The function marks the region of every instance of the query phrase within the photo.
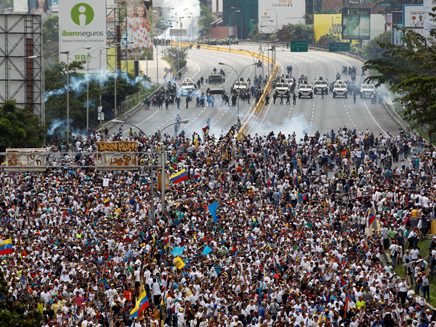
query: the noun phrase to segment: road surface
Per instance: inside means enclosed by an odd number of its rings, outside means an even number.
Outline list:
[[[263,134],[272,131],[277,132],[281,131],[287,134],[295,131],[300,137],[306,133],[313,134],[318,130],[321,134],[343,126],[361,131],[368,129],[377,134],[389,131],[396,132],[400,129],[398,124],[390,118],[383,106],[379,104],[372,104],[370,99],[364,100],[358,98],[354,105],[352,96],[345,98],[334,98],[330,92],[323,100],[321,95],[316,95],[311,99],[297,99],[296,105],[280,105],[278,100],[275,104],[270,103],[259,117],[254,117],[249,125],[249,134]],[[188,119],[190,123],[180,126],[189,138],[194,131],[202,135],[202,129],[210,122],[210,133],[218,135],[223,131],[227,131],[237,120],[237,107],[225,106],[220,95],[216,95],[215,107],[196,107],[194,100],[186,109],[184,98],[180,110],[174,105],[162,110],[152,107],[148,110],[141,110],[126,122],[136,125],[148,134],[153,134],[168,125],[175,122],[178,114],[182,120]],[[325,78],[330,82],[334,80],[337,72],[341,72],[344,65],[357,67],[357,78],[360,79],[362,62],[342,55],[324,52],[312,51],[305,53],[292,53],[285,49],[278,49],[276,58],[282,74],[288,65],[293,65],[293,74],[297,79],[301,75],[305,75],[312,84],[319,75]],[[236,79],[236,74],[231,68],[219,65],[219,61],[233,66],[238,73],[245,67],[254,63],[253,57],[199,49],[190,49],[188,53],[188,69],[181,80],[189,78],[195,81],[202,76],[206,79],[215,66],[218,70],[222,67],[226,73],[226,89],[228,93],[232,84]],[[240,101],[240,118],[244,123],[255,106],[253,97],[250,104]],[[261,74],[262,70],[253,65],[244,70],[243,76],[252,78],[257,74]],[[258,52],[258,46],[245,45],[240,47],[253,52]],[[174,127],[170,127],[164,131],[174,136]],[[350,75],[343,75],[342,80],[350,79]],[[208,87],[206,82],[201,89],[205,91]],[[117,132],[119,127],[114,127],[110,132]],[[124,133],[128,133],[128,126],[124,126]],[[265,64],[263,70],[265,74],[268,69]]]

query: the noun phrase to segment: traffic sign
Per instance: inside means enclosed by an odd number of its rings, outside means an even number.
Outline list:
[[[187,36],[187,30],[185,29],[170,29],[170,36]]]
[[[391,3],[383,3],[378,5],[381,7],[391,7]]]
[[[291,52],[308,52],[308,45],[307,41],[291,41]]]
[[[336,43],[332,42],[333,43],[329,43],[329,51],[332,52],[349,52],[350,50],[350,43],[340,42]]]

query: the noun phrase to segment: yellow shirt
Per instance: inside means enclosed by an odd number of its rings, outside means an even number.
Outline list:
[[[417,209],[413,209],[411,212],[411,216],[414,218],[418,218],[418,210]]]
[[[356,306],[359,310],[362,306],[366,306],[366,305],[365,301],[357,301],[356,304]]]
[[[38,303],[37,308],[41,313],[42,314],[43,314],[44,304],[45,303]]]
[[[57,312],[61,307],[62,309],[62,305],[58,303],[54,303],[53,305],[52,303],[52,308],[55,313],[56,315],[57,313]]]

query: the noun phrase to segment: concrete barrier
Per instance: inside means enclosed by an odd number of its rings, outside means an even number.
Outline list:
[[[224,52],[228,52],[240,55],[248,56],[259,59],[264,62],[267,62],[267,65],[274,64],[273,70],[266,85],[263,93],[261,97],[255,107],[253,111],[245,123],[243,123],[236,136],[238,140],[242,139],[247,132],[248,131],[249,123],[254,115],[260,115],[265,108],[266,100],[266,94],[269,94],[271,91],[273,82],[278,72],[278,67],[277,63],[271,58],[267,56],[253,52],[238,50],[240,49],[233,49],[226,47],[203,45],[200,44],[200,50],[206,50]],[[171,42],[171,45],[175,46],[184,47],[190,47],[192,43],[180,42]],[[198,44],[192,44],[192,48],[196,48]]]

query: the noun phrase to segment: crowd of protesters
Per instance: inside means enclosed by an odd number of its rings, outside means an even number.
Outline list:
[[[154,326],[189,327],[224,326],[232,327],[313,326],[436,326],[436,315],[426,305],[430,295],[429,282],[435,275],[436,240],[430,242],[429,257],[420,257],[419,240],[425,237],[434,218],[435,194],[434,161],[436,150],[417,134],[404,132],[375,135],[367,130],[361,132],[344,128],[321,135],[299,137],[280,133],[246,136],[237,141],[233,128],[218,135],[179,137],[158,134],[151,136],[132,131],[106,136],[99,133],[75,140],[72,145],[79,153],[66,156],[57,153],[68,149],[54,145],[48,148],[52,167],[45,172],[0,172],[1,239],[13,238],[14,254],[2,257],[2,269],[8,285],[9,298],[41,311],[44,326]],[[102,140],[138,140],[142,163],[138,171],[96,171],[93,166],[96,143]],[[165,209],[161,203],[160,188],[154,183],[153,200],[151,194],[152,182],[148,165],[158,160],[152,153],[158,153],[162,146],[166,146],[168,158],[167,173],[171,175],[186,168],[188,179],[178,184],[171,184],[165,196]],[[146,288],[150,306],[135,319],[130,318],[141,284]],[[173,251],[176,247],[186,267],[175,268]],[[402,278],[393,271],[397,264],[405,265],[406,278]],[[212,203],[219,203],[214,219],[208,207]]]

